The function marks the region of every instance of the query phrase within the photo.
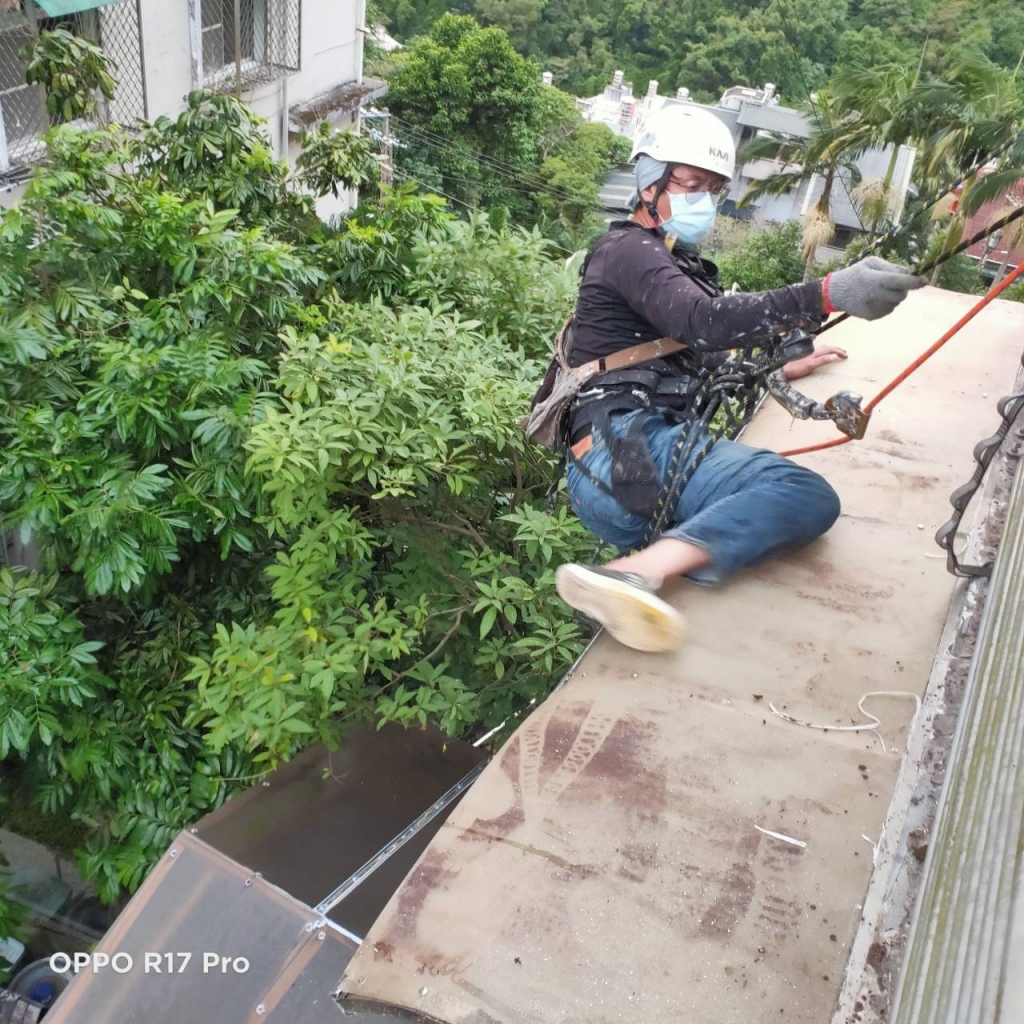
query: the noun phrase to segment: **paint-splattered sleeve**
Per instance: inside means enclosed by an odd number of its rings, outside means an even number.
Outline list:
[[[754,343],[796,327],[814,329],[821,324],[821,284],[818,280],[763,292],[711,297],[678,268],[663,246],[646,232],[630,232],[608,254],[606,282],[617,290],[634,311],[650,323],[658,333],[681,341],[698,351],[718,351]]]

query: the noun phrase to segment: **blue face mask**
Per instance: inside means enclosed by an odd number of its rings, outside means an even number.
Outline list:
[[[670,218],[659,225],[661,231],[667,234],[675,234],[680,242],[691,244],[701,241],[710,231],[715,221],[717,210],[716,199],[707,192],[670,194]]]

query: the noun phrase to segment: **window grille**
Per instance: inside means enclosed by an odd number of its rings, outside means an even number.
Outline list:
[[[93,9],[52,18],[29,0],[0,0],[0,174],[25,167],[44,154],[45,148],[40,138],[55,122],[47,114],[44,87],[25,83],[27,63],[19,53],[42,30],[64,28],[99,45],[116,66],[112,74],[118,83],[113,100],[97,97],[95,121],[102,124],[116,123],[129,124],[147,115],[139,0],[122,0]]]
[[[202,80],[205,87],[221,91],[237,91],[273,81],[300,68],[301,0],[199,0],[201,10]]]

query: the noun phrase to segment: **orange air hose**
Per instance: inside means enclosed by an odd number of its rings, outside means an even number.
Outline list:
[[[888,395],[922,365],[992,301],[1017,280],[1024,272],[1024,262],[1022,262],[997,285],[996,285],[928,349],[905,369],[868,402],[864,409],[865,413],[870,413]],[[842,445],[852,440],[849,436],[843,435],[831,440],[800,448],[781,452],[783,456],[801,455]]]

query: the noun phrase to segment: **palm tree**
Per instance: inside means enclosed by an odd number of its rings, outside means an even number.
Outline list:
[[[1024,175],[1024,103],[1014,81],[1014,74],[996,65],[980,53],[969,53],[953,65],[943,80],[920,81],[909,100],[918,120],[917,131],[922,141],[921,171],[929,176],[947,180],[954,179],[973,167],[989,153],[1015,139],[1000,159],[998,167],[983,175],[973,173],[964,184],[956,210],[947,229],[941,252],[948,251],[960,241],[967,219],[986,203],[1006,194]]]
[[[869,242],[874,240],[884,219],[894,213],[896,205],[892,185],[901,145],[913,142],[920,124],[920,118],[914,101],[921,68],[890,63],[872,68],[856,66],[843,69],[836,73],[831,84],[838,110],[858,123],[860,131],[873,147],[883,148],[891,146],[890,160],[883,178],[864,183],[857,193],[862,212],[870,219]]]
[[[840,112],[830,94],[818,93],[815,99],[814,115],[816,122],[808,138],[799,138],[778,133],[765,133],[750,140],[739,153],[739,161],[770,160],[780,165],[779,172],[752,183],[738,205],[745,208],[764,195],[779,195],[805,184],[811,189],[819,176],[823,181],[822,193],[805,215],[803,235],[805,268],[804,280],[809,280],[813,273],[816,248],[831,241],[835,234],[835,224],[831,214],[831,203],[836,181],[841,175],[846,183],[856,187],[862,176],[855,159],[867,146],[867,136],[857,119]]]

